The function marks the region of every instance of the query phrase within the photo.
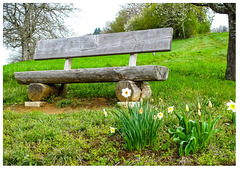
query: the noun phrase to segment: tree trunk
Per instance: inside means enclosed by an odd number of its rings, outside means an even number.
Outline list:
[[[26,61],[31,59],[30,51],[29,44],[26,40],[23,40],[22,45],[22,61]]]
[[[225,76],[226,80],[231,80],[236,81],[236,14],[232,12],[229,12],[228,16],[229,22],[229,41],[228,45],[227,60],[227,66]]]

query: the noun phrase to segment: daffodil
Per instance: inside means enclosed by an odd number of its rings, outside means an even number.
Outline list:
[[[168,113],[172,113],[173,111],[173,107],[175,106],[170,106],[172,107],[168,107]]]
[[[186,105],[186,111],[189,112],[189,108],[187,104]]]
[[[116,129],[118,128],[110,127],[110,131],[111,133],[115,133],[115,129]]]
[[[122,89],[122,96],[126,98],[130,97],[131,95],[131,90],[128,88],[124,88],[126,89]]]
[[[155,114],[153,118],[155,121],[157,118],[157,116]]]
[[[142,114],[143,113],[143,109],[142,107],[139,111],[139,114]]]
[[[199,102],[198,103],[198,108],[200,111],[201,107],[201,106]]]
[[[154,101],[154,99],[151,99],[152,104]]]
[[[161,112],[157,114],[157,116],[160,120],[163,116],[163,112],[162,114]]]
[[[105,117],[107,117],[107,113],[104,108],[103,110]]]
[[[233,110],[231,111],[236,112],[235,107],[235,103],[234,102],[230,100],[231,101],[227,103],[228,107],[230,107],[226,110]]]
[[[209,101],[209,108],[212,108],[212,103],[213,102]]]
[[[198,113],[199,117],[201,117],[201,113],[200,109],[198,109]]]

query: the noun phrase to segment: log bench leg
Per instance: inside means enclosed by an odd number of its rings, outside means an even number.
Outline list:
[[[59,86],[55,85],[50,85],[39,83],[31,83],[28,88],[28,98],[32,101],[39,101],[46,100],[46,98],[50,97],[52,95],[58,95],[59,91]]]
[[[150,86],[148,82],[136,82],[128,80],[123,80],[125,81],[119,81],[116,86],[116,94],[118,99],[122,102],[126,102],[128,100],[130,102],[135,102],[140,100],[141,98],[146,99],[150,97],[152,93]],[[124,88],[129,88],[131,91],[131,96],[127,99],[123,96],[122,95],[122,89],[126,89]]]
[[[65,97],[67,94],[68,88],[68,84],[61,84],[59,92],[59,94],[61,97]]]

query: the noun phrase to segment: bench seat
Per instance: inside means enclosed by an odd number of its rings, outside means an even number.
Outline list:
[[[37,71],[19,72],[15,72],[15,78],[19,84],[23,84],[27,85],[33,83],[55,84],[70,83],[87,83],[110,82],[118,82],[124,80],[129,80],[138,82],[139,81],[163,81],[167,79],[168,75],[168,68],[166,67],[154,65],[145,65],[143,66],[136,66],[114,67],[92,68],[82,69],[60,70]]]

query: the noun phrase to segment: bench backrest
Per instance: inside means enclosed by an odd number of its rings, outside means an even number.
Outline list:
[[[116,33],[95,35],[82,36],[78,37],[60,39],[44,40],[37,42],[34,58],[36,60],[52,59],[71,58],[81,57],[100,56],[122,54],[131,54],[152,52],[169,51],[171,50],[172,37],[173,33],[173,28],[162,28],[160,29],[156,29],[136,31]]]

